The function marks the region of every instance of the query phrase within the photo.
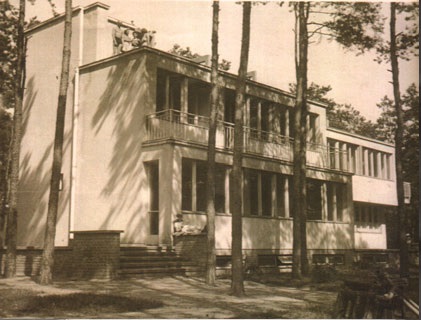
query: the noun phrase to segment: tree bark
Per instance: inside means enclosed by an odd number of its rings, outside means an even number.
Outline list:
[[[245,1],[243,4],[242,39],[240,62],[236,87],[235,114],[234,139],[233,170],[233,189],[238,191],[233,194],[232,230],[232,271],[231,294],[238,297],[244,295],[242,252],[242,164],[243,142],[244,137],[243,132],[243,110],[245,107],[245,101],[246,81],[249,54],[250,32],[251,2]]]
[[[21,138],[22,134],[22,115],[24,86],[25,50],[24,32],[25,8],[25,0],[20,0],[19,9],[18,35],[17,42],[17,61],[16,74],[14,86],[15,96],[15,106],[11,146],[11,160],[9,194],[9,204],[7,212],[6,243],[7,244],[5,274],[6,278],[11,278],[16,276],[16,257],[17,235],[17,215],[18,189],[19,177],[20,155]]]
[[[44,285],[52,283],[52,271],[54,263],[54,243],[56,231],[56,225],[59,200],[59,188],[61,172],[64,134],[66,104],[69,79],[69,73],[71,50],[71,36],[72,30],[71,26],[72,20],[72,0],[66,0],[65,5],[65,17],[64,34],[63,51],[62,68],[60,82],[55,133],[52,170],[46,227],[44,241],[44,246],[41,265],[40,283]]]
[[[396,177],[396,181],[398,201],[398,205],[397,209],[398,219],[397,219],[399,234],[400,260],[400,273],[402,277],[407,277],[409,273],[409,265],[408,248],[406,240],[407,227],[406,222],[406,213],[404,199],[403,176],[402,165],[403,143],[403,128],[404,128],[399,79],[399,72],[398,55],[396,41],[396,2],[391,2],[390,7],[391,11],[390,26],[390,56],[392,75],[392,79],[394,98],[396,113],[395,147]]]
[[[218,36],[219,14],[219,1],[213,1],[213,12],[212,35],[212,54],[211,77],[210,117],[208,143],[208,155],[207,188],[207,249],[206,284],[215,286],[216,270],[215,236],[215,168],[216,166],[215,161],[216,133],[219,97],[218,76]]]
[[[296,98],[294,120],[294,137],[293,152],[294,156],[293,169],[293,256],[292,278],[299,279],[303,275],[308,274],[307,243],[306,238],[307,204],[306,181],[306,158],[307,130],[306,125],[307,113],[307,73],[308,51],[308,40],[307,23],[310,3],[302,2],[295,4],[296,22],[296,45],[296,57],[295,61],[296,67],[296,79],[297,83]]]

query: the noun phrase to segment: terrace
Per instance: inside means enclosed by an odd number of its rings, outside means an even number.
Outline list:
[[[146,133],[145,142],[154,142],[170,140],[178,141],[191,144],[206,146],[208,142],[209,122],[209,118],[201,115],[184,112],[173,109],[166,109],[146,116]],[[293,139],[275,132],[256,129],[244,126],[244,153],[250,155],[257,155],[261,157],[274,159],[291,163],[293,162]],[[347,160],[347,152],[341,149],[326,145],[307,142],[307,165],[319,168],[349,172],[349,166],[343,165]],[[228,122],[218,121],[216,135],[216,148],[221,151],[225,151],[232,152],[234,144],[234,125]]]

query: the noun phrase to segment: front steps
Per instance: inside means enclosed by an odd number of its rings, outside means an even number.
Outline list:
[[[120,267],[119,274],[120,278],[129,278],[143,276],[150,276],[155,275],[159,276],[178,275],[194,276],[199,275],[204,271],[192,262],[178,255],[170,249],[157,246],[143,246],[141,247],[120,247]]]

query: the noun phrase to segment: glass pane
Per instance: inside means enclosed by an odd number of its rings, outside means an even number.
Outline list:
[[[250,206],[250,215],[258,215],[258,175],[257,171],[253,170],[249,170],[248,173],[249,192]]]
[[[148,163],[149,171],[149,175],[150,195],[150,211],[159,211],[159,166],[157,161],[153,161],[155,162]]]
[[[271,180],[272,178],[272,174],[264,172],[261,173],[262,195],[262,215],[265,216],[271,216],[272,214],[272,184]]]
[[[191,211],[192,209],[192,161],[189,159],[183,159],[182,162],[182,210]]]
[[[196,165],[196,195],[197,211],[205,212],[206,210],[206,191],[207,171],[207,167],[206,162],[202,161],[198,161]]]
[[[217,213],[225,213],[225,177],[226,167],[221,165],[217,165],[216,167],[215,182],[215,209]]]
[[[309,179],[307,182],[307,210],[308,220],[321,220],[322,217],[321,212],[321,183],[318,181]]]

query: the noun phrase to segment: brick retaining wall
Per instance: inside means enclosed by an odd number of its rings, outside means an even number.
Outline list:
[[[55,248],[55,258],[53,272],[53,278],[59,278],[82,279],[111,279],[116,278],[119,268],[120,242],[120,235],[121,231],[80,231],[74,233],[74,237],[69,247],[61,247]],[[26,249],[17,249],[17,276],[34,276],[39,275],[42,249],[28,248]],[[6,250],[0,250],[0,274],[4,274]]]
[[[200,267],[206,267],[207,257],[207,234],[199,234],[197,235],[184,235],[174,236],[174,242],[173,240],[174,248],[175,252],[181,256],[186,258],[196,263]]]
[[[73,247],[73,261],[77,262],[78,266],[73,276],[74,278],[81,279],[111,279],[116,278],[119,268],[120,242],[120,233],[123,231],[79,231],[74,232]]]

